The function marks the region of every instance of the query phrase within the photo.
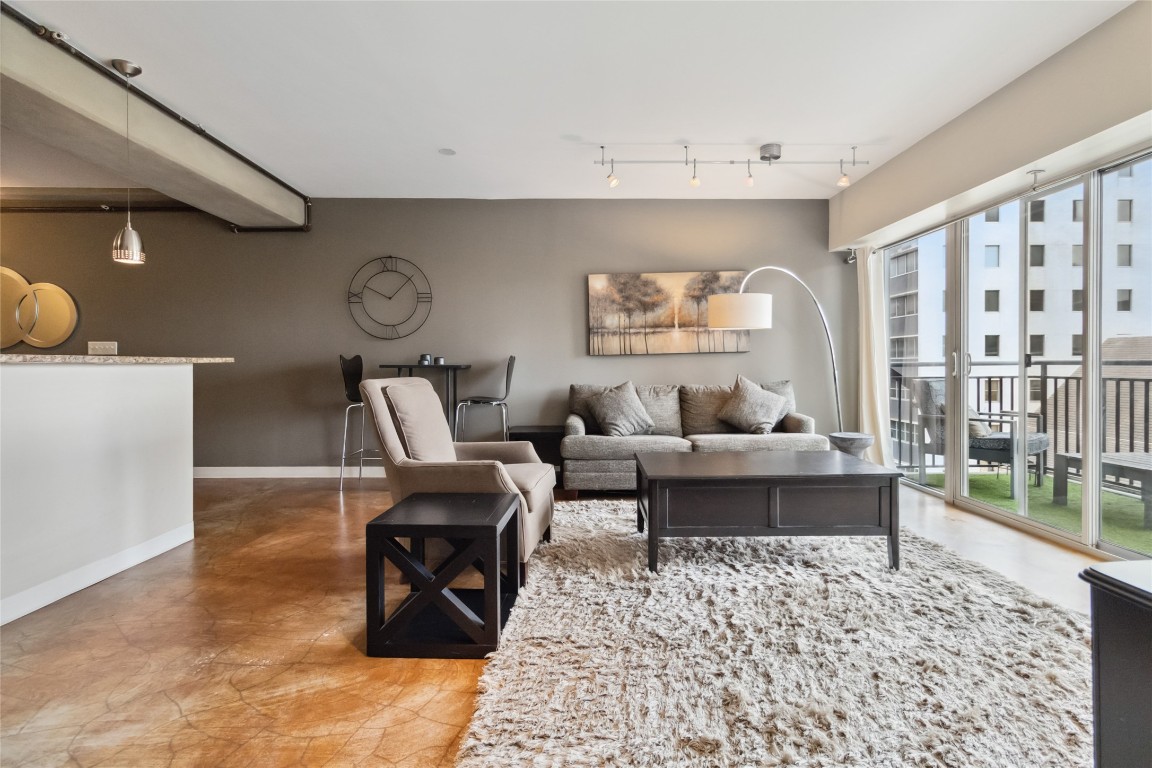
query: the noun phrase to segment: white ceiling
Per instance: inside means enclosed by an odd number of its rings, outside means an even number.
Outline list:
[[[8,4],[57,32],[97,59],[128,58],[145,70],[133,83],[302,192],[314,198],[829,198],[837,192],[837,165],[752,166],[756,187],[744,186],[745,161],[766,141],[783,144],[783,161],[849,159],[852,145],[870,165],[848,170],[859,179],[1127,6],[1130,0],[679,2],[271,2],[18,0]],[[0,134],[0,186],[124,186],[118,174],[60,157],[29,137]],[[621,186],[609,191],[599,160],[602,143],[612,158],[681,160],[686,143],[697,158],[741,161],[739,167],[700,165],[701,187],[690,189],[683,165],[616,165]]]

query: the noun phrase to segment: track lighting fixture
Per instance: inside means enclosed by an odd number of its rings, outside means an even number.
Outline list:
[[[837,182],[837,186],[843,188],[850,186],[851,180],[844,170],[844,162],[842,158],[840,161],[840,167],[841,175]],[[855,166],[857,161],[855,154],[857,147],[853,145],[852,150],[852,165]]]
[[[126,264],[144,264],[146,257],[139,234],[131,226],[131,180],[127,192],[127,224],[117,235],[112,244],[112,257],[115,262]],[[124,78],[125,86],[125,127],[126,149],[126,174],[131,174],[131,152],[129,111],[130,93],[130,78],[142,73],[142,68],[130,61],[115,58],[111,63]]]
[[[620,184],[620,179],[614,175],[614,160],[610,160],[610,172],[606,179],[608,183],[609,188],[615,188]],[[602,155],[601,164],[603,164],[605,147],[601,145]]]
[[[779,143],[767,143],[758,147],[760,160],[745,159],[746,174],[743,183],[750,188],[755,186],[755,178],[750,171],[753,161],[759,165],[816,165],[839,164],[841,174],[836,186],[845,187],[850,186],[851,180],[846,172],[844,159],[830,160],[781,160],[782,148]],[[703,159],[691,157],[688,145],[682,145],[685,153],[684,160],[635,159],[620,159],[621,164],[642,165],[679,164],[692,165],[692,174],[689,183],[693,189],[701,187],[701,180],[697,173],[697,164],[736,165],[740,162],[734,159],[723,160]],[[602,166],[609,165],[610,171],[607,180],[611,188],[617,187],[619,180],[614,171],[615,158],[606,158],[605,147],[601,145],[601,159],[593,162]],[[856,155],[857,146],[853,144],[851,165],[869,165],[868,161],[857,160]]]

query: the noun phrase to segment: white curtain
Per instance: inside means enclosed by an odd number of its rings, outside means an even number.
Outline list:
[[[859,325],[859,356],[860,384],[858,390],[858,412],[861,431],[875,436],[874,444],[867,450],[866,457],[873,462],[888,467],[895,467],[890,431],[888,342],[887,329],[888,312],[885,297],[885,273],[883,252],[869,248],[857,249]]]

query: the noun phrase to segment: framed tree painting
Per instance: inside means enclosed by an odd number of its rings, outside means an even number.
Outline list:
[[[593,274],[588,276],[588,326],[589,354],[595,356],[728,352],[748,352],[750,331],[746,330],[713,330],[708,328],[707,313],[708,295],[736,292],[747,273],[743,271],[703,271],[699,272]]]

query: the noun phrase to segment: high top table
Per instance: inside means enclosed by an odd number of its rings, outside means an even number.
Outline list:
[[[899,569],[899,484],[902,473],[835,451],[750,451],[746,452],[637,453],[637,528],[642,534],[647,523],[649,571],[658,571],[658,539],[662,537],[855,535],[887,537],[890,569]]]
[[[472,364],[429,363],[425,364],[417,363],[385,363],[378,366],[382,369],[395,369],[398,375],[412,376],[414,370],[438,370],[444,373],[444,401],[445,413],[451,433],[455,434],[455,412],[458,401],[456,379],[456,375],[458,371],[470,369]],[[401,374],[402,370],[408,373]]]

